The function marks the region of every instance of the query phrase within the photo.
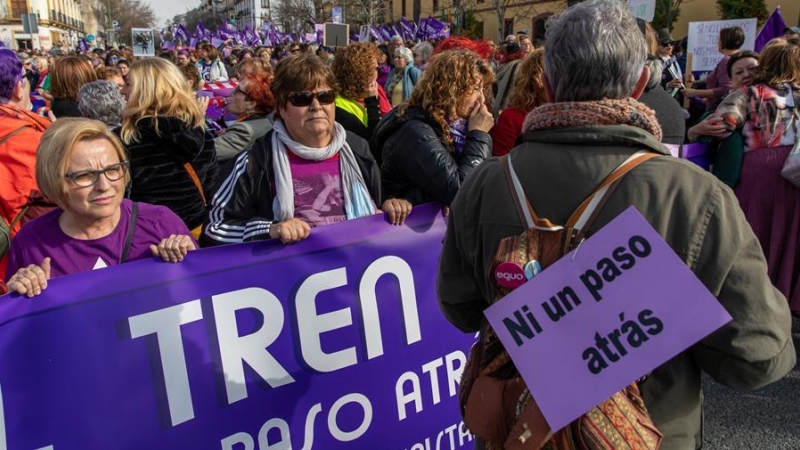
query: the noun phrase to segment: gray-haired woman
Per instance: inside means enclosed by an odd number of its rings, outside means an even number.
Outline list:
[[[411,50],[405,47],[399,47],[394,52],[393,59],[394,67],[389,74],[386,81],[385,90],[392,106],[397,106],[401,103],[409,98],[414,87],[422,75],[422,71],[414,66],[414,59]]]
[[[121,123],[121,116],[126,103],[118,87],[114,82],[107,80],[100,80],[84,84],[79,91],[78,98],[78,108],[83,117],[101,121],[111,128],[118,127]]]

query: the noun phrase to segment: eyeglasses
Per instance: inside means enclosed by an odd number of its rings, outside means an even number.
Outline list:
[[[662,42],[659,44],[663,47],[666,47],[673,46],[673,43],[671,42]]]
[[[238,93],[240,93],[246,97],[247,97],[247,94],[243,89],[242,90],[240,85],[235,88],[235,90],[229,95],[232,97],[236,95]]]
[[[110,165],[100,170],[88,170],[69,173],[65,174],[66,178],[79,187],[89,187],[96,184],[101,174],[105,176],[109,181],[117,181],[124,177],[127,172],[129,165],[128,161],[122,162]]]
[[[330,89],[316,92],[304,91],[294,93],[289,95],[289,102],[296,107],[305,107],[310,106],[316,97],[321,105],[329,105],[335,101],[335,90]]]

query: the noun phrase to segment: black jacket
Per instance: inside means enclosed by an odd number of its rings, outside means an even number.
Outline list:
[[[452,144],[443,142],[443,130],[426,111],[419,108],[409,108],[404,116],[398,117],[395,109],[382,119],[375,131],[375,143],[382,151],[383,159],[381,169],[385,199],[396,198],[406,199],[414,205],[435,201],[449,206],[463,181],[475,167],[491,156],[492,140],[488,133],[481,131],[468,131],[462,153],[456,152]]]
[[[366,108],[368,121],[366,127],[359,118],[344,109],[337,106],[335,112],[336,122],[340,123],[346,130],[354,133],[360,137],[368,141],[374,158],[380,167],[381,161],[380,149],[375,147],[372,142],[372,138],[375,128],[379,122],[381,117],[379,105],[379,99],[376,97],[368,97],[364,99],[364,104]]]
[[[207,215],[207,210],[197,187],[184,166],[186,162],[191,163],[202,185],[206,199],[209,203],[218,171],[213,132],[199,128],[190,128],[183,122],[174,118],[161,117],[157,119],[145,118],[138,122],[139,138],[126,146],[130,161],[132,182],[130,193],[131,200],[165,206],[169,208],[181,218],[190,230],[202,225]],[[158,133],[155,128],[156,119],[158,124]]]
[[[252,147],[236,156],[226,167],[228,174],[220,179],[219,187],[212,199],[210,212],[201,237],[201,246],[209,246],[269,239],[268,230],[271,223],[275,221],[273,210],[273,201],[275,192],[271,142],[273,130],[256,141]],[[372,199],[379,208],[381,204],[380,171],[370,152],[367,141],[348,131],[346,139],[351,148]]]
[[[54,99],[51,103],[51,110],[56,118],[78,117],[77,118],[83,117],[78,107],[78,102],[67,99]]]
[[[652,89],[645,91],[638,100],[655,111],[657,119],[661,127],[662,133],[661,143],[679,145],[684,142],[686,128],[684,116],[684,111],[678,102],[673,98],[660,86],[657,86]]]

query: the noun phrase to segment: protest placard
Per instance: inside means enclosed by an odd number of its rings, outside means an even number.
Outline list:
[[[435,294],[436,268],[445,226],[439,207],[416,206],[404,227],[389,226],[382,215],[314,229],[308,240],[292,245],[268,242],[220,247],[192,252],[178,265],[152,259],[51,280],[47,289],[34,300],[11,295],[0,299],[0,449],[192,449],[261,450],[282,448],[347,449],[467,449],[475,444],[461,420],[457,399],[458,385],[474,335],[463,334],[446,322],[439,310]]]
[[[634,16],[649,22],[653,20],[655,12],[655,8],[656,0],[628,0],[628,3]]]
[[[635,208],[631,207],[571,252],[485,311],[486,316],[511,357],[551,428],[559,430],[637,379],[659,366],[731,320],[727,312]]]
[[[753,50],[755,42],[757,27],[757,19],[746,19],[727,20],[698,22],[690,22],[688,31],[687,52],[693,55],[691,70],[697,72],[708,72],[714,69],[723,56],[718,50],[719,33],[721,29],[736,26],[741,27],[745,35],[745,41],[740,50]]]

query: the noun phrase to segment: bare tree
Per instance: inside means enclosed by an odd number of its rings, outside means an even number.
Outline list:
[[[546,9],[540,4],[532,4],[525,2],[524,6],[518,6],[519,0],[490,0],[498,19],[498,38],[501,40],[505,38],[505,19],[509,8],[513,8],[514,20],[526,22],[532,24],[532,19],[543,13],[548,12],[557,13],[561,11],[553,11],[550,6]],[[471,2],[469,7],[474,8],[474,0],[467,0]]]
[[[683,4],[693,0],[656,0],[655,16],[651,24],[657,29],[667,28],[671,31],[675,23],[678,19],[680,15],[680,8]]]
[[[275,10],[274,19],[276,23],[280,24],[285,32],[297,33],[303,30],[309,31],[309,24],[323,23],[325,21],[323,4],[324,0],[282,0]]]
[[[107,31],[111,31],[111,21],[117,21],[119,25],[119,30],[114,31],[115,40],[120,43],[131,44],[131,28],[150,28],[154,27],[157,21],[155,13],[149,3],[141,0],[108,0],[104,2],[98,2],[93,9],[98,22],[102,24],[106,27]],[[110,10],[106,9],[110,6]]]

